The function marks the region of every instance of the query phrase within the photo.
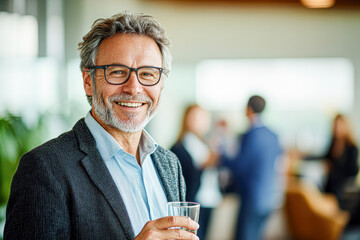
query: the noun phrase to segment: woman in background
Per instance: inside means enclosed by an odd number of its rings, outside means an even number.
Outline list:
[[[171,149],[178,157],[182,166],[187,191],[186,196],[186,201],[199,202],[201,207],[200,212],[200,217],[199,221],[200,227],[198,231],[198,235],[200,239],[205,240],[212,211],[221,202],[222,198],[218,181],[218,172],[216,168],[218,156],[210,149],[205,140],[205,136],[209,129],[210,125],[210,115],[206,110],[195,104],[194,104],[187,107],[184,113],[180,133],[178,139],[175,144]]]
[[[339,201],[341,206],[341,199],[345,184],[352,177],[356,175],[359,169],[357,160],[358,158],[358,148],[352,136],[352,131],[348,123],[343,115],[339,114],[335,118],[333,124],[333,134],[330,146],[325,158],[328,171],[328,178],[325,187],[325,192],[331,193],[335,195]]]

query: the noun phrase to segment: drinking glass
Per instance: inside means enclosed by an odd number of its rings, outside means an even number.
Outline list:
[[[200,208],[200,204],[195,202],[168,202],[167,205],[167,210],[168,216],[185,216],[190,218],[194,221],[198,223],[199,219]],[[196,234],[197,232],[196,230],[194,231],[186,229],[184,230],[190,231]]]

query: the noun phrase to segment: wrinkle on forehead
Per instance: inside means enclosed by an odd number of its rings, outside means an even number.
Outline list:
[[[99,47],[97,56],[96,61],[96,65],[120,64],[132,67],[149,66],[153,66],[162,67],[162,55],[160,50],[158,46],[154,40],[150,38],[150,37],[132,34],[119,34],[109,38],[103,40]]]

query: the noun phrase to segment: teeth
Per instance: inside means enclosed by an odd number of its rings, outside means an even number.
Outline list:
[[[143,104],[141,103],[137,103],[123,102],[118,102],[118,105],[122,106],[131,107],[139,107]]]

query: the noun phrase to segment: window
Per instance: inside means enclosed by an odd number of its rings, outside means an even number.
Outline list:
[[[354,71],[352,63],[347,59],[339,58],[309,59],[252,59],[230,60],[209,60],[201,62],[197,67],[196,82],[197,80],[196,90],[197,102],[206,108],[215,112],[235,112],[240,115],[244,113],[246,104],[249,97],[254,94],[261,94],[267,101],[267,105],[263,120],[280,134],[285,145],[296,145],[306,151],[315,152],[321,152],[327,144],[333,115],[335,112],[348,113],[352,111],[354,103]],[[240,118],[238,125],[246,126],[246,119]]]
[[[32,16],[28,15],[23,16],[15,13],[0,12],[0,32],[5,33],[1,35],[0,42],[0,57],[37,57],[38,53],[38,26],[36,18]]]

